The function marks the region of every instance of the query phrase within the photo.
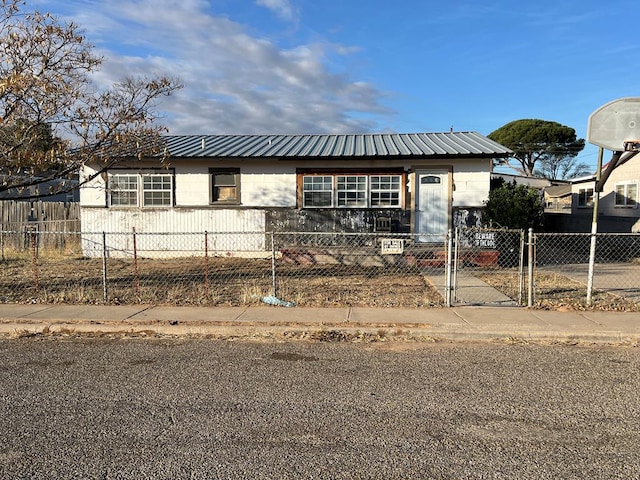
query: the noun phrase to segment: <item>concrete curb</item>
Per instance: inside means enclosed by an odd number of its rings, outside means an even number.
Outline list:
[[[89,323],[78,322],[64,323],[0,322],[0,337],[14,338],[40,336],[45,337],[109,337],[113,336],[154,337],[160,336],[193,338],[256,339],[297,340],[390,342],[485,341],[516,343],[608,344],[640,345],[640,335],[611,331],[592,332],[542,331],[523,328],[499,329],[494,326],[482,328],[452,328],[445,326],[421,325],[357,325],[335,324],[320,325],[314,324],[265,325],[209,324],[184,322],[178,325],[162,324],[147,324],[119,322]]]

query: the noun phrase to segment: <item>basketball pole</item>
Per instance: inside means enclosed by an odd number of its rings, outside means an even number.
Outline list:
[[[598,212],[600,192],[600,181],[602,172],[603,148],[599,146],[598,155],[596,177],[594,185],[593,211],[592,226],[590,242],[590,250],[587,285],[587,297],[586,299],[587,305],[591,306],[592,302],[592,298],[593,282],[595,261],[596,245],[596,236],[598,229]]]

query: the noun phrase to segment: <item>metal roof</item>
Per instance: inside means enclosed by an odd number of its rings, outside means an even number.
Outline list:
[[[263,158],[321,158],[364,157],[443,157],[454,156],[483,157],[507,157],[512,151],[476,132],[448,132],[442,133],[389,134],[335,134],[313,135],[204,135],[169,136],[164,137],[168,155],[174,158],[188,157]]]

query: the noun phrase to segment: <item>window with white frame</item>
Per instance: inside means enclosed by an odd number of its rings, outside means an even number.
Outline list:
[[[376,175],[370,177],[370,199],[371,207],[396,207],[400,206],[401,196],[401,175],[384,175],[382,176]]]
[[[329,175],[317,176],[303,176],[303,207],[333,207],[333,177]]]
[[[637,207],[637,193],[638,187],[637,182],[626,182],[622,183],[615,183],[615,206],[620,207]]]
[[[109,175],[109,205],[115,207],[165,207],[173,205],[173,175],[168,173],[115,173]]]
[[[402,204],[403,194],[402,190],[403,182],[403,174],[370,174],[358,173],[353,175],[337,174],[302,174],[302,203],[304,208],[399,208]]]
[[[125,206],[129,207],[134,206],[138,206],[138,175],[132,174],[114,174],[109,176],[109,202],[110,206]]]
[[[346,176],[342,175],[336,177],[337,207],[360,208],[367,208],[367,177],[362,175]]]
[[[578,192],[578,207],[585,208],[589,207],[593,207],[594,189],[592,188],[581,188]]]

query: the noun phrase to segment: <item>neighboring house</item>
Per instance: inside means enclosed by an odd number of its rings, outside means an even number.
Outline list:
[[[496,172],[491,175],[492,179],[501,178],[508,183],[512,183],[514,182],[519,185],[525,185],[542,190],[555,185],[568,184],[568,181],[558,180],[551,180],[541,177],[532,177]]]
[[[615,168],[610,174],[599,197],[598,214],[598,232],[620,233],[635,232],[640,231],[640,211],[638,207],[638,186],[640,182],[640,157],[635,157]],[[565,225],[565,231],[580,232],[590,232],[593,218],[595,175],[578,178],[572,181],[572,215]],[[609,168],[609,164],[603,166],[603,171]]]
[[[227,232],[258,232],[251,245],[227,247],[259,251],[265,248],[265,232],[400,232],[413,234],[416,242],[441,242],[454,221],[478,223],[488,196],[493,159],[508,157],[510,150],[475,132],[449,132],[445,133],[331,135],[202,135],[165,137],[167,158],[163,166],[158,158],[125,161],[82,186],[80,196],[83,232],[205,232],[220,236]],[[82,174],[82,180],[96,173],[99,166],[88,164]]]
[[[545,207],[545,213],[553,213],[570,214],[572,210],[572,187],[570,183],[550,186],[544,189]]]
[[[23,201],[31,201],[38,200],[48,202],[79,202],[78,180],[76,175],[74,178],[49,180],[42,183],[32,185],[19,189],[15,188],[0,192],[0,200],[4,200],[9,199]],[[61,190],[66,190],[62,193],[54,193]],[[74,187],[73,189],[69,190],[70,187]]]

